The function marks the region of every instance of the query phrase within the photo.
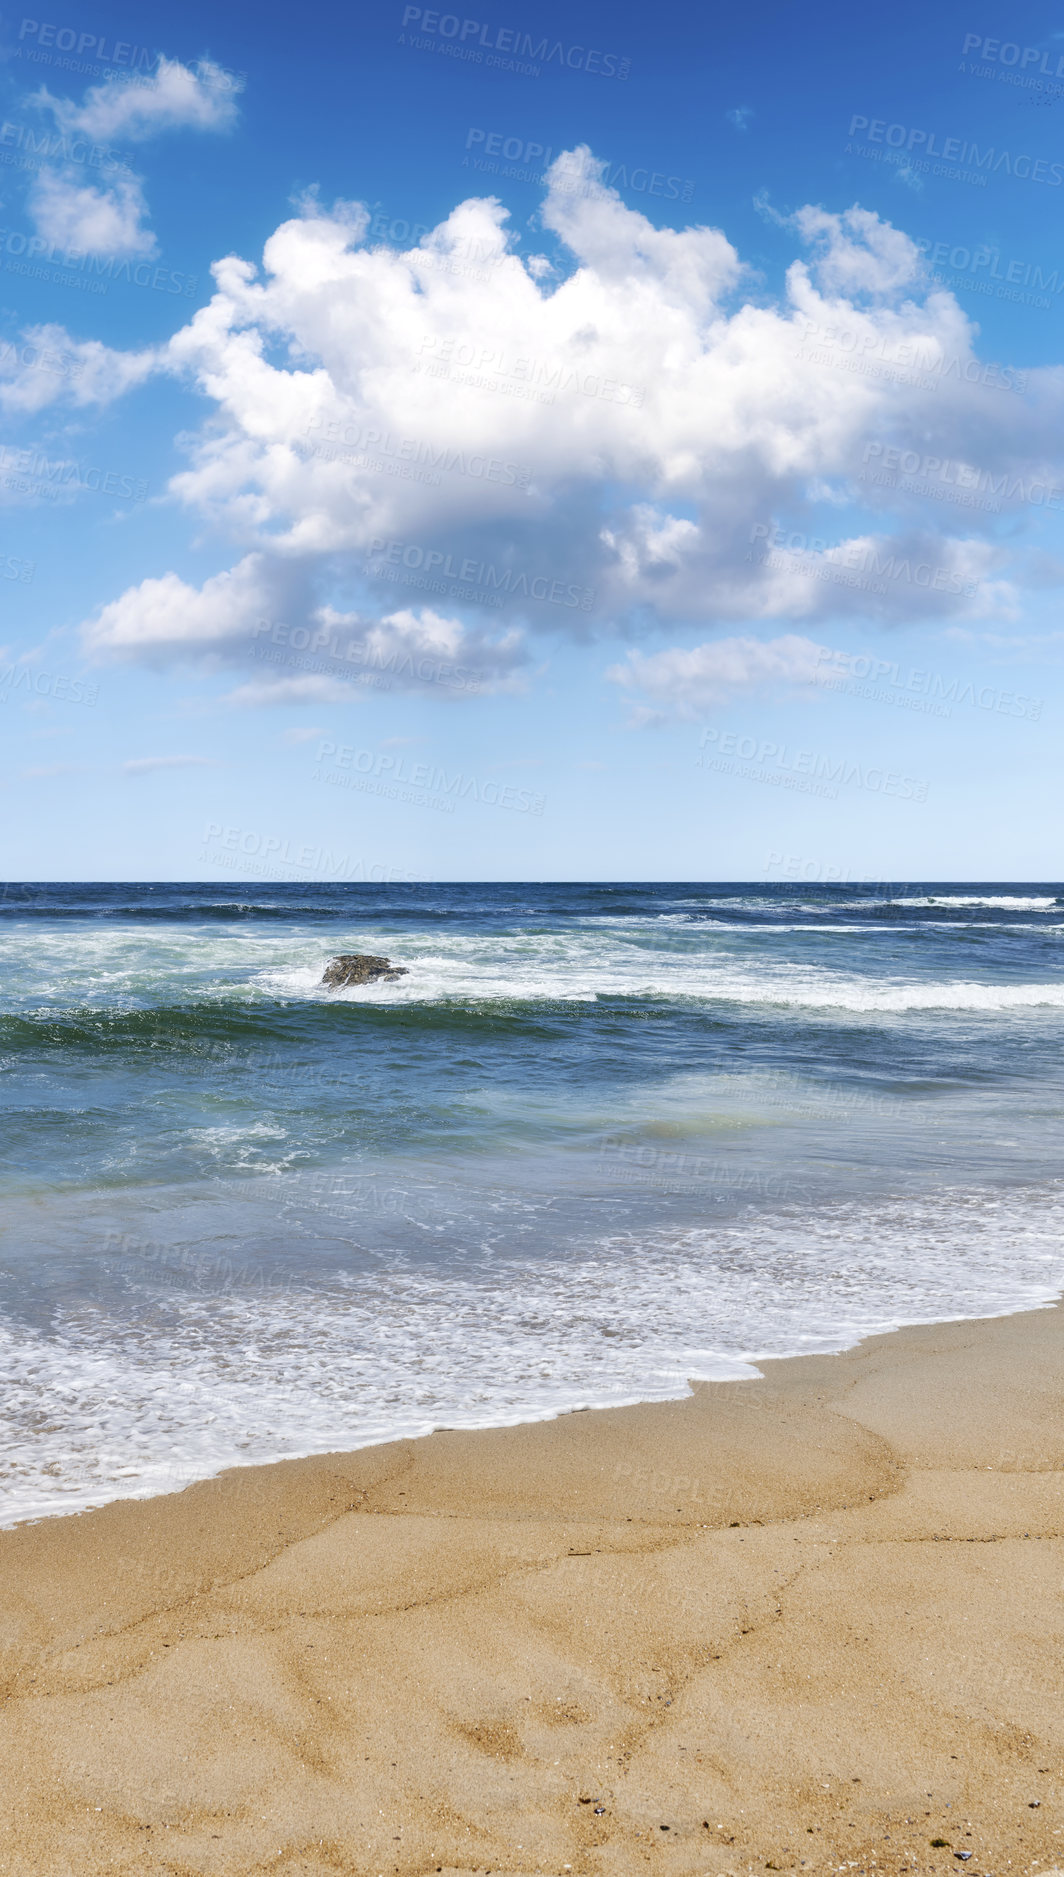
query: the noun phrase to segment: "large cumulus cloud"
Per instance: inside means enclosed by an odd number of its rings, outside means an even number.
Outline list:
[[[1034,389],[979,362],[977,331],[948,292],[927,289],[915,244],[866,210],[802,209],[788,223],[807,253],[790,266],[781,296],[769,297],[718,229],[658,229],[599,182],[600,165],[583,149],[556,162],[540,216],[545,253],[521,258],[498,200],[469,200],[406,252],[380,244],[364,206],[306,201],[266,242],[261,269],[232,255],[215,266],[215,296],[170,342],[158,366],[188,377],[212,407],[171,494],[237,547],[237,565],[196,592],[164,573],[106,605],[89,628],[94,648],[140,658],[212,650],[237,659],[262,615],[320,633],[325,609],[360,619],[448,617],[500,680],[517,659],[515,632],[547,628],[638,633],[751,621],[812,623],[844,614],[890,622],[1009,613],[1021,564],[1002,524],[1032,514],[1031,479],[1059,476],[1062,373],[1043,370]],[[870,473],[895,453],[998,478],[998,505],[961,505],[902,476]]]

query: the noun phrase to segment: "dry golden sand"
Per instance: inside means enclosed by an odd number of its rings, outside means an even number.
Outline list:
[[[456,1434],[229,1474],[163,1500],[121,1504],[1,1535],[0,1871],[44,1877],[115,1873],[566,1873],[579,1877],[765,1871],[1026,1872],[1064,1865],[1064,1539],[1064,1313],[1058,1309],[873,1338],[848,1355],[768,1364],[764,1381],[698,1387],[690,1399],[492,1432]]]

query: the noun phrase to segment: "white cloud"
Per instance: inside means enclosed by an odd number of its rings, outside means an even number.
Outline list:
[[[142,141],[166,131],[184,128],[205,131],[229,130],[236,121],[236,95],[243,88],[242,81],[226,73],[211,60],[203,59],[193,68],[163,57],[151,77],[129,81],[113,81],[89,89],[82,104],[54,97],[43,86],[30,101],[51,112],[63,133],[79,133],[104,143],[111,140]]]
[[[752,108],[743,106],[730,109],[725,113],[726,120],[737,130],[744,132],[748,129],[749,122],[754,114]]]
[[[328,635],[329,655],[372,674],[381,672],[404,688],[479,695],[523,688],[522,668],[529,659],[520,632],[512,627],[496,636],[430,609],[402,609],[376,620],[338,612],[326,605],[317,614],[319,637]]]
[[[193,68],[161,57],[156,72],[147,78],[109,82],[89,89],[82,104],[56,97],[43,86],[28,102],[50,112],[64,137],[85,136],[105,145],[115,138],[137,142],[174,129],[228,130],[236,120],[236,94],[243,84],[206,59]],[[40,237],[59,250],[120,258],[151,257],[158,251],[155,236],[146,225],[148,210],[141,179],[127,168],[103,187],[85,181],[84,172],[72,163],[44,167],[30,185],[26,204]]]
[[[824,292],[849,296],[872,295],[881,298],[893,297],[919,283],[923,269],[922,255],[908,236],[880,219],[878,215],[856,205],[839,216],[810,205],[798,210],[792,219],[801,236],[815,249],[815,274]]]
[[[991,543],[932,533],[928,528],[908,527],[891,534],[851,534],[834,543],[802,530],[788,531],[763,520],[741,530],[745,553],[714,553],[705,529],[640,504],[625,519],[625,531],[604,530],[602,537],[615,556],[614,590],[640,596],[648,607],[666,589],[672,618],[705,618],[704,584],[711,579],[715,613],[719,616],[812,621],[863,614],[885,622],[910,620],[940,611],[971,616],[1015,612],[1016,596],[1012,582],[999,577],[1003,551]]]
[[[694,718],[731,693],[774,683],[812,684],[821,665],[822,648],[808,638],[790,634],[768,641],[736,636],[687,648],[676,647],[651,654],[630,652],[625,663],[608,668],[606,678],[630,691],[636,691],[653,700],[657,710],[638,707],[635,720],[640,723],[660,721],[667,717]]]
[[[602,294],[603,285],[624,283],[637,298],[636,316],[651,305],[670,306],[707,319],[744,273],[737,253],[721,232],[704,226],[679,230],[655,228],[642,214],[624,206],[617,193],[599,180],[606,167],[584,146],[559,156],[548,172],[549,190],[540,216],[545,227],[558,234],[582,264],[581,273],[557,291],[575,304],[562,304],[566,317],[555,323],[575,354],[602,344],[606,334],[596,322],[574,326],[572,315],[583,299],[590,315],[610,315],[608,322],[621,337],[620,306]],[[569,285],[576,290],[566,297]]]
[[[397,619],[396,601],[438,609],[497,652],[509,627],[575,628],[866,617],[888,623],[1006,613],[1015,606],[1010,542],[983,511],[918,502],[892,482],[861,480],[868,440],[980,465],[1060,464],[1064,371],[1031,373],[1036,396],[1020,397],[981,372],[974,327],[949,292],[927,289],[916,244],[868,210],[807,207],[781,221],[809,251],[791,265],[778,301],[750,292],[741,258],[719,230],[657,228],[600,183],[601,166],[583,149],[555,164],[540,220],[560,246],[549,278],[512,251],[505,208],[495,199],[466,201],[407,252],[375,244],[368,210],[347,202],[325,213],[312,197],[266,241],[262,270],[233,255],[215,265],[215,296],[169,343],[167,365],[196,383],[211,413],[171,491],[185,505],[240,544],[243,560],[194,591],[169,573],[105,606],[91,635],[132,657],[248,647],[254,612],[316,633],[333,605],[364,621]],[[763,550],[778,519],[820,543],[781,561]]]
[[[242,704],[351,701],[353,685],[426,691],[452,697],[518,689],[527,655],[519,632],[512,628],[493,635],[429,609],[400,609],[380,618],[310,604],[307,569],[254,554],[195,588],[174,573],[147,579],[104,606],[83,630],[87,649],[96,655],[163,663],[175,657],[216,668],[223,664],[256,662],[261,675],[231,694],[230,701]]]
[[[95,340],[74,340],[60,324],[44,324],[25,328],[16,340],[0,344],[0,409],[7,414],[32,414],[52,403],[64,402],[77,407],[104,406],[144,381],[160,368],[160,355],[154,348],[132,353],[115,350]]]
[[[172,572],[146,579],[100,610],[85,632],[88,649],[127,657],[141,655],[160,660],[174,655],[221,652],[242,641],[251,642],[257,621],[271,618],[273,601],[266,564],[262,556],[248,556],[235,567],[210,578],[198,590]]]
[[[304,675],[295,677],[267,677],[246,682],[227,695],[224,701],[240,707],[260,708],[266,706],[349,704],[363,700],[356,681],[322,675]]]
[[[153,232],[143,224],[148,210],[139,178],[127,173],[108,186],[100,188],[84,182],[72,165],[64,168],[43,168],[35,179],[28,194],[28,208],[40,236],[52,246],[69,253],[79,252],[118,257],[153,257],[158,249]]]

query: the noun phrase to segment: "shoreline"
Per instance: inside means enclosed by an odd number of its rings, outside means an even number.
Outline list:
[[[695,1383],[687,1396],[232,1469],[170,1495],[118,1501],[0,1531],[0,1868],[12,1873],[180,1872],[560,1873],[812,1871],[943,1872],[967,1849],[972,1872],[1045,1871],[1064,1861],[1064,1742],[1059,1667],[1064,1639],[1064,1304],[881,1332],[840,1353],[764,1359],[762,1379]]]
[[[581,1400],[576,1388],[569,1400],[556,1398],[537,1410],[529,1403],[489,1408],[483,1421],[440,1420],[408,1429],[372,1433],[351,1448],[318,1443],[294,1451],[259,1452],[254,1458],[216,1457],[215,1464],[202,1471],[192,1458],[156,1472],[144,1490],[111,1491],[111,1497],[84,1499],[85,1486],[78,1487],[67,1505],[59,1498],[7,1516],[0,1497],[0,1541],[9,1532],[58,1520],[79,1518],[117,1504],[147,1504],[237,1473],[319,1459],[341,1451],[347,1456],[381,1447],[422,1441],[441,1431],[469,1436],[548,1424],[574,1413],[603,1413],[686,1401],[699,1388],[747,1384],[763,1380],[766,1366],[851,1354],[870,1340],[953,1324],[992,1321],[1054,1307],[1064,1301],[1064,1286],[1059,1276],[1044,1283],[1041,1296],[1005,1303],[1000,1297],[990,1314],[970,1313],[904,1319],[884,1327],[852,1328],[849,1341],[841,1327],[823,1332],[819,1347],[786,1353],[747,1350],[741,1353],[719,1351],[714,1357],[725,1373],[683,1375],[683,1359],[663,1357],[674,1373],[659,1393],[638,1392],[598,1401]],[[110,1490],[119,1486],[117,1474],[104,1483]]]

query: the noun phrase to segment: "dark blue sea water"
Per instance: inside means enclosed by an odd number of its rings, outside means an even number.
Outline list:
[[[803,887],[752,885],[258,885],[21,885],[0,889],[0,1054],[5,1102],[0,1308],[1,1522],[169,1489],[226,1465],[357,1445],[432,1428],[531,1419],[570,1407],[682,1395],[689,1377],[749,1375],[759,1356],[828,1349],[896,1324],[1017,1309],[1054,1298],[1064,1280],[1064,888],[1054,884]],[[338,994],[319,987],[326,960],[354,949],[386,953],[409,969],[402,980]]]

